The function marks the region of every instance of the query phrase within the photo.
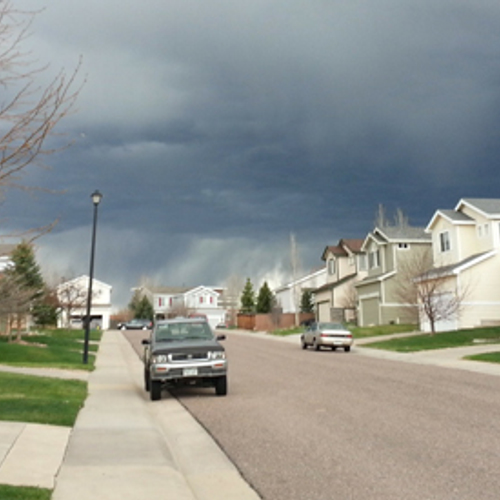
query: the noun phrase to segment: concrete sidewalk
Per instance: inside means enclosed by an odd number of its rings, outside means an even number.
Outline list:
[[[0,423],[0,483],[51,487],[47,478],[56,483],[51,500],[87,500],[92,497],[110,500],[141,500],[145,498],[160,498],[164,500],[219,500],[224,497],[245,500],[258,500],[259,496],[243,479],[236,468],[206,432],[176,400],[166,393],[161,401],[152,403],[143,388],[143,365],[127,340],[118,331],[106,331],[103,335],[96,363],[96,370],[89,375],[89,395],[73,429],[56,428],[9,422]],[[40,455],[41,450],[45,450],[45,459],[36,459],[38,465],[52,461],[56,466],[52,476],[45,469],[43,481],[36,466],[29,469],[23,465],[31,457]],[[51,446],[44,439],[53,437],[52,432],[61,438],[64,457],[61,464],[61,448],[50,438]],[[37,453],[34,437],[40,439]],[[22,438],[23,433],[27,433],[27,439]],[[65,439],[62,432],[68,432]]]

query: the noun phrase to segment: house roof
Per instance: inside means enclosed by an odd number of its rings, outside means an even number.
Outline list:
[[[388,243],[431,243],[431,236],[425,232],[425,228],[409,226],[388,226],[381,228],[377,227],[371,232],[366,237],[361,248],[364,251],[371,240],[375,241],[378,245],[384,245]]]
[[[473,266],[491,257],[497,253],[495,250],[472,255],[459,262],[445,266],[434,268],[422,274],[415,279],[417,282],[439,278],[442,278],[454,274],[458,274],[464,270]]]
[[[361,238],[357,239],[340,239],[339,244],[345,245],[351,252],[356,253],[361,253],[361,249],[364,241],[364,239]]]
[[[344,257],[349,255],[349,252],[354,254],[363,253],[361,249],[364,241],[363,239],[340,239],[337,245],[333,246],[326,246],[321,257],[321,259],[326,261],[327,256],[328,252],[334,254],[332,255]]]
[[[465,198],[460,200],[455,209],[455,211],[459,211],[462,206],[466,205],[473,208],[489,218],[500,218],[500,199],[492,198]]]
[[[439,217],[445,218],[454,225],[460,225],[475,224],[474,219],[463,213],[461,210],[463,206],[467,206],[480,213],[487,218],[492,219],[500,219],[500,199],[463,198],[459,201],[454,210],[448,209],[440,209],[436,211],[425,229],[427,233],[431,232],[435,224]]]
[[[322,275],[322,274],[326,274],[326,267],[322,267],[306,275],[296,279],[294,283],[294,281],[289,282],[274,289],[272,293],[278,293],[289,289],[296,285],[300,284],[309,279],[312,279]]]
[[[78,283],[84,281],[88,283],[89,279],[89,275],[82,275],[80,276],[67,281],[60,284],[57,288],[64,288],[64,287],[73,285]],[[93,277],[93,282],[94,286],[96,284],[104,288],[112,289],[112,286],[94,278]]]
[[[368,284],[385,281],[386,279],[390,278],[395,275],[396,275],[396,271],[393,270],[379,275],[373,276],[369,276],[355,283],[355,287],[358,288]]]
[[[381,228],[375,228],[374,233],[377,233],[385,237],[388,242],[415,241],[430,241],[429,235],[425,233],[425,228],[421,227],[405,226],[388,226]]]
[[[151,287],[138,287],[146,289],[152,293],[158,294],[162,294],[175,295],[184,293],[194,288],[195,287],[185,287],[165,286],[155,286]]]
[[[338,246],[326,246],[324,250],[321,258],[326,261],[328,253],[330,253],[336,256],[347,256],[347,253],[344,248],[341,247],[337,245]]]
[[[435,224],[437,220],[441,217],[447,220],[451,223],[455,225],[463,225],[474,224],[474,220],[472,218],[461,212],[449,209],[438,209],[434,214],[430,221],[425,230],[427,233],[431,232],[432,228]]]
[[[321,292],[327,290],[331,290],[355,278],[358,275],[355,273],[348,275],[337,281],[328,283],[317,288],[312,290],[313,293],[316,293]]]

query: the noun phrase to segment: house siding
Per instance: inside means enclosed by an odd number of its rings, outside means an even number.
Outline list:
[[[473,328],[496,323],[500,323],[500,288],[499,284],[500,270],[500,255],[497,254],[492,258],[478,264],[463,272],[458,279],[459,287],[464,293],[464,297],[461,311],[459,316],[460,320],[460,326],[463,328]]]

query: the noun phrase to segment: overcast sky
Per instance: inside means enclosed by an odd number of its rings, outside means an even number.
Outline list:
[[[373,225],[379,203],[391,212],[400,207],[414,225],[425,226],[437,208],[453,208],[462,197],[500,198],[500,3],[496,0],[264,0],[88,0],[84,2],[48,0],[45,10],[36,17],[27,46],[38,63],[50,65],[41,79],[52,77],[63,67],[69,74],[83,57],[80,81],[86,80],[78,100],[77,113],[60,123],[59,131],[75,142],[74,147],[50,157],[51,171],[30,172],[31,184],[65,190],[65,194],[31,196],[10,192],[0,210],[6,231],[26,229],[61,218],[54,232],[37,241],[39,260],[47,274],[73,276],[88,273],[92,216],[91,193],[97,188],[105,195],[99,208],[95,277],[113,286],[116,306],[127,304],[131,289],[145,276],[159,285],[221,285],[231,273],[251,278],[257,289],[266,278],[275,286],[290,273],[290,232],[295,234],[303,273],[320,267],[322,250],[342,238],[364,238]],[[14,6],[39,9],[43,0],[14,0]]]

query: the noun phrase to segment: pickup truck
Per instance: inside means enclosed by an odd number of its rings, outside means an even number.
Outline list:
[[[227,392],[227,377],[228,365],[224,347],[218,342],[225,339],[224,335],[214,336],[209,324],[203,319],[197,318],[177,318],[158,321],[148,339],[143,339],[144,351],[143,355],[145,388],[150,394],[150,399],[154,401],[161,399],[162,388],[174,387],[180,385],[190,385],[214,387],[217,396],[225,396]]]

